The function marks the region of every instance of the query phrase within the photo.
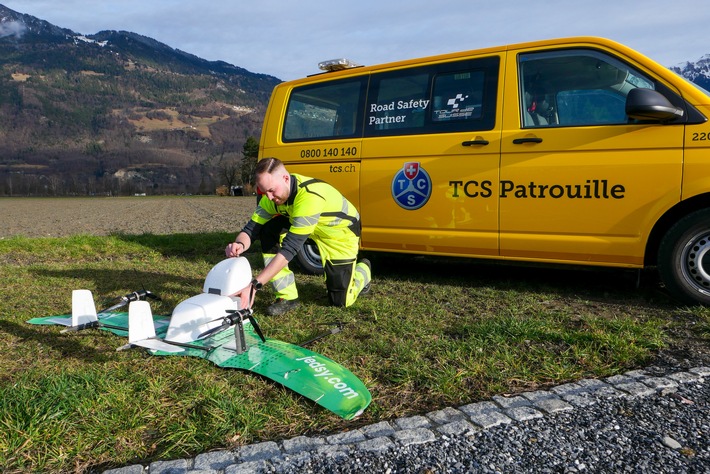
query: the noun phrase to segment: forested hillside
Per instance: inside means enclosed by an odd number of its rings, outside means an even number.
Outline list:
[[[236,183],[243,147],[248,137],[258,137],[270,93],[279,80],[270,76],[250,72],[223,62],[210,62],[172,48],[149,38],[129,32],[105,31],[86,37],[50,24],[37,18],[15,12],[0,5],[0,195],[46,195],[214,193],[216,186]]]

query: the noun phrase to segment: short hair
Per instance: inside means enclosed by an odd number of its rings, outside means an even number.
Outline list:
[[[271,174],[279,168],[282,167],[285,169],[283,162],[277,158],[273,157],[268,157],[270,158],[265,158],[259,161],[256,166],[254,171],[255,177],[263,174]]]

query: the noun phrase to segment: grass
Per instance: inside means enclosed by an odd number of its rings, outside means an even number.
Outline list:
[[[60,335],[59,328],[26,325],[31,317],[70,313],[71,289],[92,289],[100,309],[112,304],[118,296],[145,287],[163,298],[150,304],[156,314],[168,314],[178,302],[201,291],[204,275],[222,258],[224,245],[234,236],[230,232],[197,235],[153,235],[30,239],[17,237],[0,240],[0,275],[4,289],[0,304],[0,464],[6,472],[82,472],[156,460],[192,456],[211,449],[230,448],[249,443],[345,430],[366,424],[473,402],[495,395],[533,390],[582,378],[608,376],[648,365],[659,351],[681,343],[678,330],[706,345],[710,338],[710,312],[704,308],[681,308],[649,286],[636,291],[626,272],[557,270],[482,264],[459,260],[370,255],[375,277],[371,293],[346,310],[328,307],[321,276],[296,275],[303,304],[298,311],[276,318],[263,315],[271,299],[268,289],[261,292],[255,308],[266,335],[296,343],[310,339],[338,320],[348,324],[343,332],[320,340],[311,348],[347,366],[366,383],[374,399],[362,417],[349,423],[275,383],[249,373],[221,369],[200,358],[153,357],[142,350],[115,352],[126,340],[98,330]],[[258,254],[249,254],[253,267],[260,267]]]

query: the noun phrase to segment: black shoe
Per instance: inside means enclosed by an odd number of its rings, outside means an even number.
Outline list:
[[[280,297],[278,300],[267,308],[267,312],[269,315],[276,316],[281,315],[299,306],[300,302],[296,299],[292,300],[287,300]]]
[[[371,286],[371,280],[369,281],[367,285],[364,286],[361,291],[360,294],[365,294],[369,293]],[[372,269],[371,262],[366,258],[364,258],[359,262],[365,264],[370,270],[370,274],[372,275],[371,267]]]

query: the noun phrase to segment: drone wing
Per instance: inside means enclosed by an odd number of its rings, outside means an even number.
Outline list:
[[[371,395],[362,381],[350,371],[338,363],[320,354],[290,343],[268,338],[262,342],[249,323],[244,325],[249,347],[243,354],[235,354],[233,341],[224,344],[204,356],[219,367],[240,369],[262,375],[278,383],[315,402],[345,419],[353,419],[360,415],[371,402]]]

